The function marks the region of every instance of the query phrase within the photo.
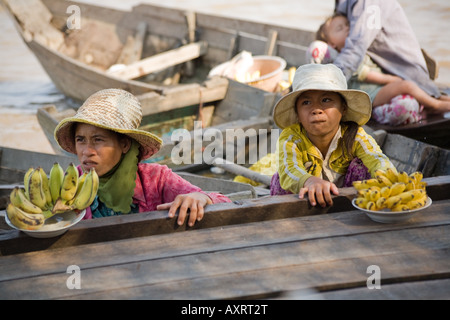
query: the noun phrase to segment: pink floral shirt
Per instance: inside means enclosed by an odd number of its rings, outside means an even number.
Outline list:
[[[164,203],[172,202],[177,195],[195,192],[200,192],[208,195],[213,203],[232,202],[226,196],[218,193],[205,193],[198,187],[193,185],[179,176],[166,166],[153,163],[139,163],[137,172],[136,185],[133,198],[133,203],[138,204],[139,208],[139,212],[155,211],[157,206]],[[92,219],[92,213],[88,207],[84,219]]]

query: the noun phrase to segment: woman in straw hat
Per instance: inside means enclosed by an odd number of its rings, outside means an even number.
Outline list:
[[[332,194],[338,195],[338,187],[350,186],[353,181],[367,179],[379,169],[395,168],[388,158],[384,155],[374,139],[361,128],[371,117],[371,102],[369,96],[363,91],[347,89],[347,82],[341,70],[332,64],[307,64],[298,68],[293,79],[293,92],[283,97],[274,108],[274,120],[277,126],[282,129],[278,142],[278,172],[273,175],[271,185],[271,194],[296,193],[302,199],[307,192],[311,205],[332,205]]]
[[[55,138],[61,148],[70,153],[76,154],[81,164],[78,168],[80,173],[94,167],[100,178],[98,196],[87,210],[86,219],[120,214],[169,209],[169,217],[173,217],[179,207],[178,224],[183,224],[189,209],[190,212],[189,222],[190,227],[197,221],[202,219],[205,205],[222,202],[231,202],[228,198],[220,194],[214,193],[207,194],[171,171],[168,167],[153,163],[140,163],[140,160],[148,158],[160,150],[162,142],[160,138],[148,132],[138,129],[142,118],[142,110],[138,99],[128,92],[120,89],[104,89],[90,96],[78,110],[76,115],[62,120],[55,129]]]

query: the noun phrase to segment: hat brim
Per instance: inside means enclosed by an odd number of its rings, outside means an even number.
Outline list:
[[[100,128],[109,130],[126,135],[135,140],[140,144],[140,154],[139,156],[140,160],[147,159],[159,151],[162,145],[162,140],[157,136],[147,131],[135,129],[123,129],[111,127],[103,125],[75,117],[71,117],[62,120],[55,129],[54,134],[55,139],[60,147],[69,153],[76,154],[75,141],[72,128],[75,123],[83,123],[95,126]]]
[[[298,116],[294,109],[297,99],[303,92],[307,91],[316,90],[334,92],[341,94],[345,99],[348,107],[342,119],[343,122],[352,121],[359,125],[363,125],[367,123],[371,117],[372,107],[371,99],[365,91],[351,89],[341,90],[311,89],[304,89],[302,90],[295,91],[286,95],[279,100],[273,110],[273,118],[276,125],[281,129],[283,129],[298,122]]]

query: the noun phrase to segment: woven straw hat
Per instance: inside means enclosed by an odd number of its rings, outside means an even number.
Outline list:
[[[74,132],[72,128],[74,123],[84,123],[89,124],[126,135],[137,141],[140,145],[140,160],[147,158],[158,152],[162,144],[162,140],[152,133],[138,129],[142,119],[142,109],[139,101],[133,94],[121,89],[105,89],[92,94],[78,110],[75,116],[64,119],[58,124],[54,132],[55,139],[62,149],[70,153],[76,154]]]
[[[298,97],[305,91],[312,90],[330,91],[339,93],[345,98],[348,107],[343,116],[342,121],[353,121],[360,125],[367,123],[371,116],[372,108],[372,104],[370,98],[364,91],[358,90],[347,89],[347,82],[345,76],[339,68],[332,64],[307,64],[299,67],[296,72],[292,84],[293,92],[286,95],[278,101],[274,109],[273,114],[274,121],[279,128],[283,129],[298,122],[297,114],[295,111],[295,105]]]

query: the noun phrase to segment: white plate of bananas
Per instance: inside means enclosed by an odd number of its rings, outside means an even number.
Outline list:
[[[15,226],[9,219],[7,213],[5,216],[5,220],[8,225],[13,228],[21,231],[32,237],[37,238],[49,238],[58,236],[66,232],[70,228],[82,220],[85,215],[86,209],[80,212],[72,211],[67,211],[53,216],[45,220],[44,224],[39,228],[34,230],[24,229]]]
[[[404,172],[396,172],[389,169],[385,171],[377,170],[375,173],[375,178],[354,182],[353,185],[357,191],[357,196],[353,199],[352,203],[354,207],[365,212],[369,218],[377,222],[384,223],[394,223],[408,220],[419,211],[429,207],[433,202],[426,192],[426,183],[422,181],[423,175],[419,172],[414,172],[409,175]]]
[[[353,206],[358,209],[364,211],[368,217],[374,221],[382,223],[396,223],[406,221],[413,217],[417,213],[422,210],[428,207],[433,203],[430,197],[427,197],[426,201],[424,206],[416,209],[400,211],[393,211],[390,209],[384,209],[376,211],[372,210],[364,209],[355,204],[356,198],[352,201]]]
[[[99,179],[97,174],[94,169],[79,175],[78,170],[72,162],[65,171],[61,167],[58,163],[55,163],[50,172],[49,177],[41,167],[28,169],[24,177],[24,189],[18,186],[14,188],[10,195],[10,202],[7,206],[6,210],[5,221],[13,228],[20,230],[33,237],[40,238],[54,237],[62,234],[82,219],[86,213],[86,208],[90,206],[97,194]]]

